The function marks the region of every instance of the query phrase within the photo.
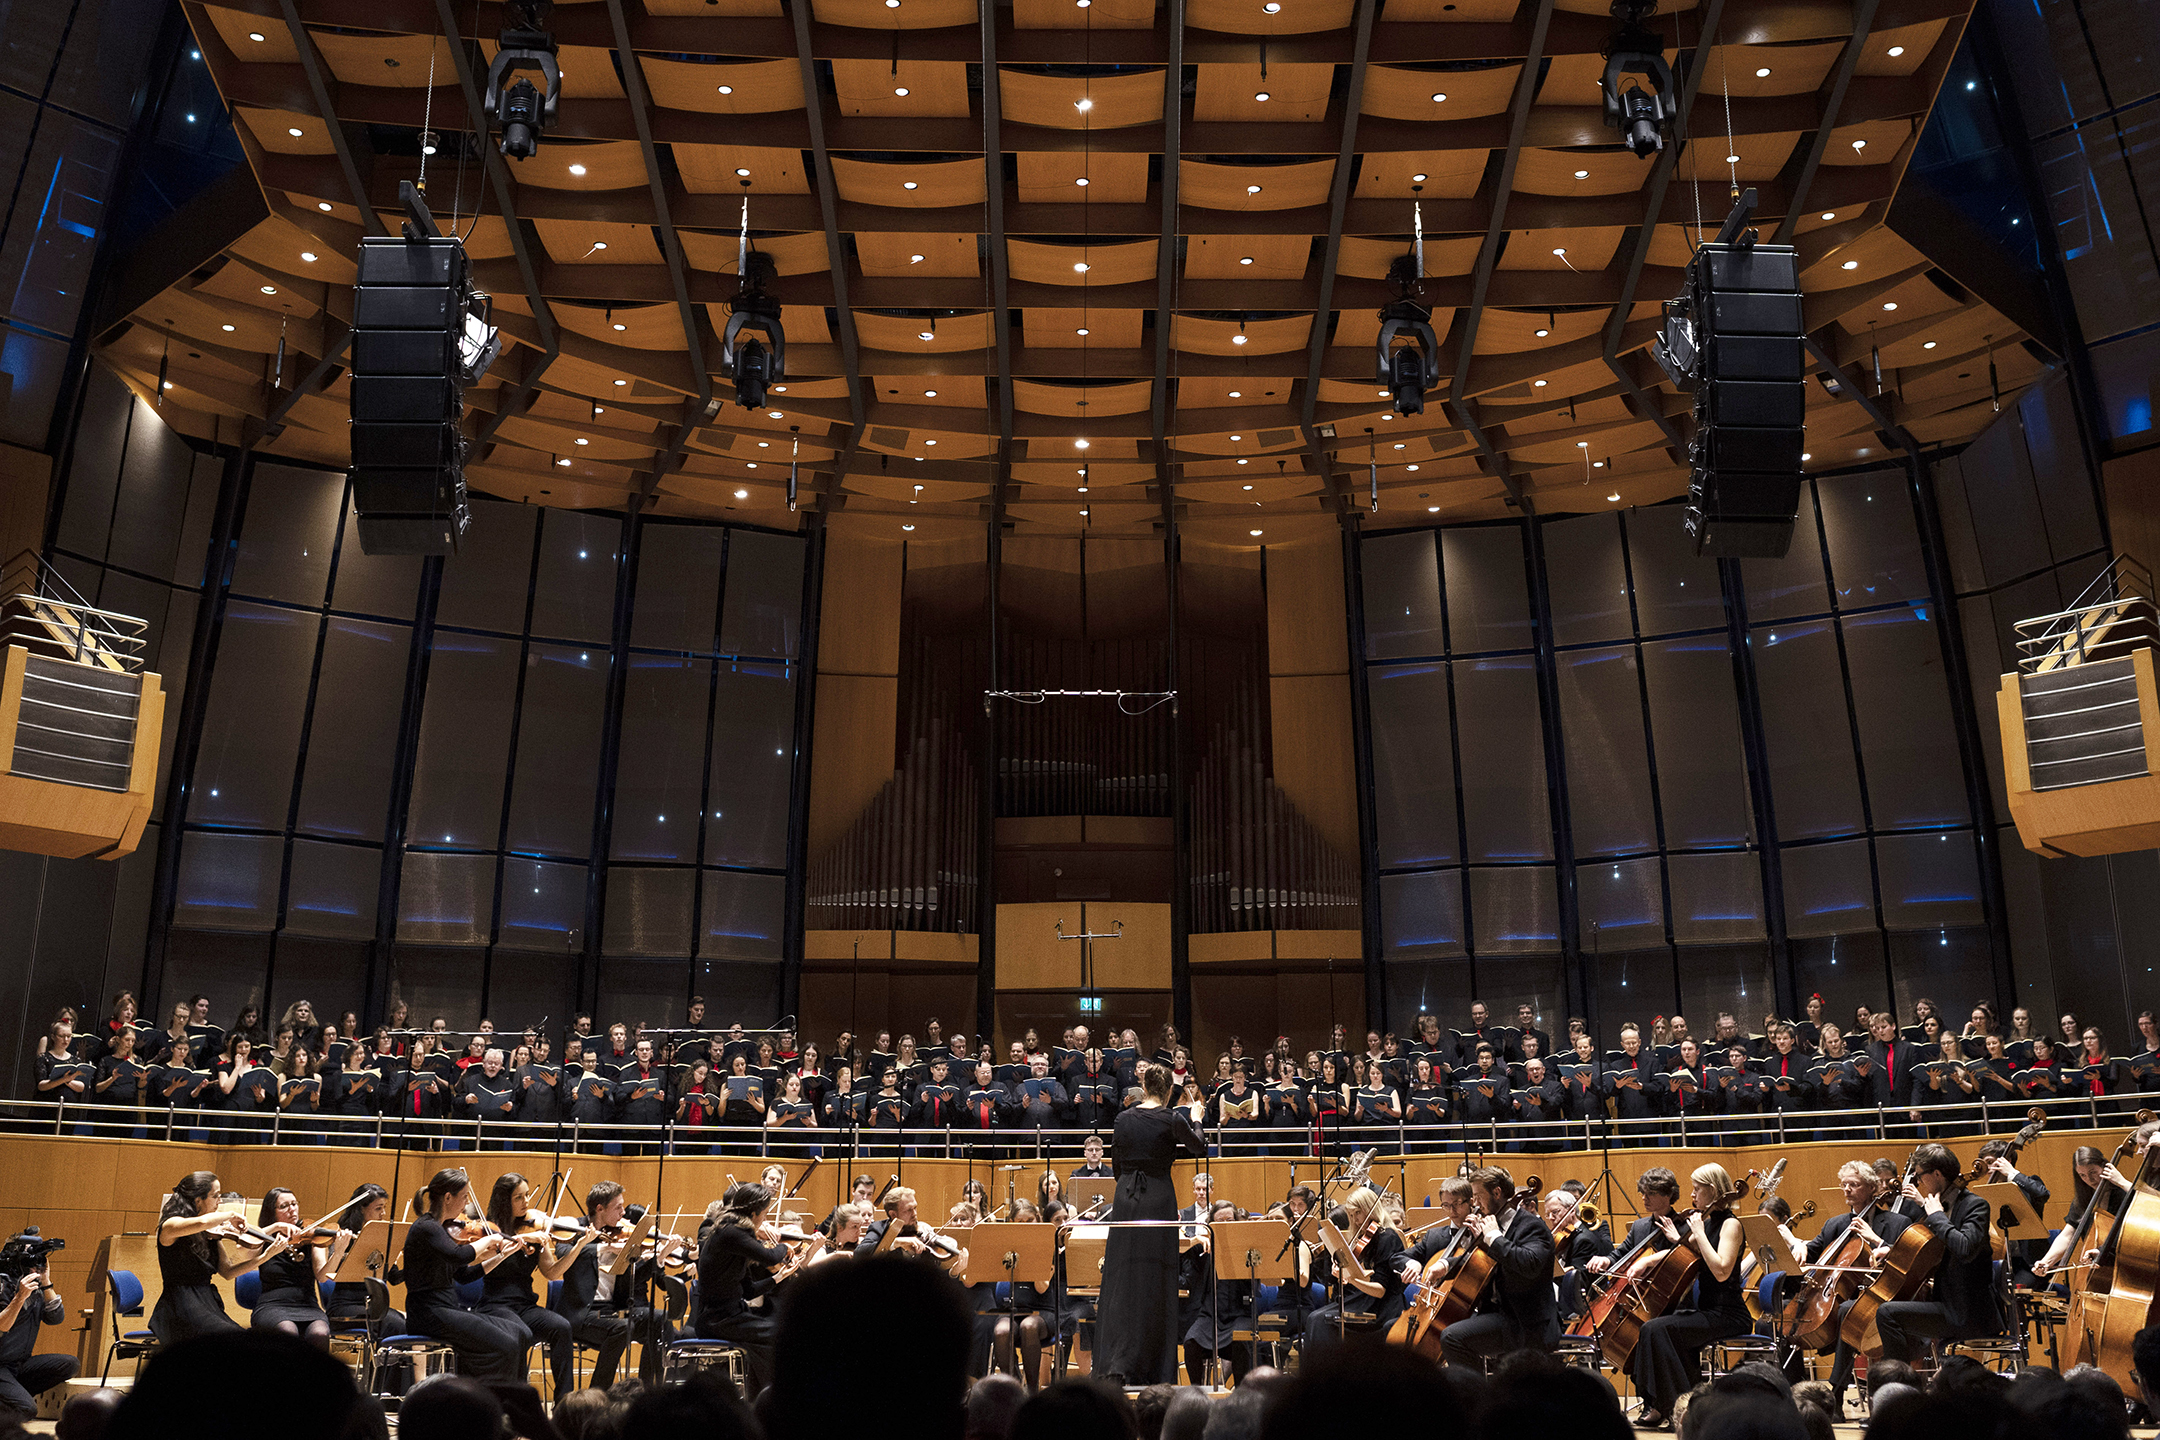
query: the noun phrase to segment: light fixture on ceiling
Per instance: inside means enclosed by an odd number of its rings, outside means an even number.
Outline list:
[[[580,164],[571,164],[568,168],[568,173],[574,176],[583,176],[588,173],[586,165]]]
[[[299,255],[302,260],[309,263],[313,263],[317,261],[318,257],[316,253],[309,251],[304,251]]]
[[[225,327],[225,333],[229,335],[232,333],[232,326],[228,325]]]
[[[1561,247],[1554,247],[1551,253],[1557,258],[1566,259],[1566,247]]]
[[[1237,390],[1228,391],[1228,398],[1242,398],[1242,392]]]
[[[752,172],[746,167],[737,167],[734,173],[740,178],[749,178]]]
[[[1279,13],[1282,7],[1278,0],[1267,0],[1267,3],[1263,4],[1262,8],[1264,13],[1272,15]]]
[[[1859,261],[1855,260],[1848,260],[1843,262],[1841,268],[1850,271],[1858,268]]]
[[[936,398],[939,392],[934,389],[925,389],[924,394],[925,398]]]
[[[1895,311],[1898,307],[1896,302],[1884,302],[1882,309],[1886,311]]]
[[[1428,506],[1428,513],[1437,513],[1440,511],[1441,507],[1437,505]]]
[[[1257,184],[1249,184],[1246,188],[1247,195],[1256,195],[1262,192],[1262,187]]]
[[[305,133],[303,129],[299,127],[288,127],[288,134],[295,138],[299,138],[303,137]]]
[[[1421,468],[1416,464],[1410,464],[1406,466],[1406,470],[1410,472],[1416,472]]]
[[[569,458],[563,457],[556,461],[557,466],[564,468],[570,467],[572,462]]]
[[[1241,346],[1248,343],[1248,337],[1242,332],[1231,337],[1231,344]]]
[[[1922,349],[1926,350],[1931,350],[1937,347],[1938,342],[1930,341],[1923,343]]]
[[[721,85],[717,87],[717,93],[724,95],[731,95],[733,92],[733,87],[728,85]]]
[[[260,286],[261,293],[274,296],[277,292],[276,287],[269,285]]]
[[[933,447],[937,445],[938,441],[934,439],[929,439],[924,442],[925,446]]]
[[[248,37],[251,42],[261,43],[265,42],[266,38],[264,34],[259,32],[249,32]]]
[[[608,247],[607,242],[601,241],[593,241],[590,247],[590,251],[605,251]]]
[[[1084,188],[1088,186],[1090,182],[1087,176],[1082,176],[1075,179],[1076,186]]]
[[[1428,177],[1423,173],[1417,173],[1412,176],[1413,183],[1422,183],[1426,181]]]
[[[1248,483],[1241,487],[1243,491],[1250,491],[1254,489],[1253,485]]]
[[[911,254],[909,261],[910,264],[918,264],[923,262],[927,257],[922,254]]]
[[[617,379],[613,382],[616,387],[626,387],[629,382],[625,379]]]
[[[1444,103],[1448,98],[1446,94],[1442,92],[1433,92],[1430,99],[1434,103]]]
[[[913,191],[919,188],[917,182],[911,181],[903,182],[903,189],[907,191]]]
[[[1737,154],[1728,154],[1725,161],[1729,165],[1737,165],[1741,159]]]
[[[1588,178],[1590,173],[1587,169],[1574,171],[1574,178],[1580,180]]]
[[[617,332],[622,332],[627,330],[627,325],[622,322],[612,322],[612,329]]]
[[[426,156],[431,156],[439,152],[434,137],[430,134],[423,131],[421,149],[421,153]]]
[[[1549,382],[1543,379],[1538,379],[1533,382],[1533,388],[1545,388]]]
[[[1864,139],[1856,139],[1851,142],[1852,147],[1856,152],[1863,150],[1868,142]]]
[[[906,98],[910,93],[909,88],[905,86],[896,86],[893,93],[897,97]]]
[[[1620,494],[1616,491],[1611,493],[1606,497],[1609,502],[1619,502],[1621,498]]]
[[[1075,439],[1074,444],[1075,448],[1081,450],[1086,450],[1090,448],[1090,442],[1085,439]]]
[[[1822,213],[1820,218],[1825,221],[1830,221],[1835,219],[1835,211],[1827,211]]]
[[[766,441],[757,442],[759,448],[770,448],[770,442]]]
[[[1075,332],[1077,336],[1084,337],[1088,336],[1090,332],[1089,328],[1085,327],[1078,327]]]
[[[1800,457],[1803,462],[1811,460],[1813,456],[1808,452],[1803,452]]]
[[[318,202],[318,210],[325,213],[331,212],[333,208],[330,202]]]
[[[1251,537],[1261,537],[1264,532],[1260,529],[1252,529],[1248,532]]]
[[[574,444],[581,446],[589,445],[590,441],[585,437],[575,437]]]
[[[1544,326],[1536,328],[1533,333],[1536,338],[1546,338],[1550,335],[1553,322],[1553,313],[1549,311],[1547,321]]]
[[[737,489],[734,493],[735,498],[739,500],[748,498],[749,492],[745,489]]]
[[[1229,437],[1230,441],[1234,443],[1241,441],[1242,437],[1240,434],[1231,434]]]
[[[1075,103],[1075,110],[1085,113],[1091,111],[1093,104],[1091,97],[1085,96]]]
[[[786,393],[789,388],[785,385],[775,384],[770,387],[773,393]]]
[[[1889,48],[1886,53],[1891,58],[1899,58],[1905,51],[1905,47],[1901,45],[1897,45]]]
[[[1605,468],[1606,462],[1602,460],[1592,461],[1592,468]]]
[[[914,524],[910,523],[904,523],[901,527],[904,532],[911,532],[916,528]],[[1081,0],[1082,5],[1088,2],[1086,0]]]
[[[1251,266],[1254,262],[1254,257],[1249,256],[1245,256],[1240,258],[1239,262],[1241,266]]]
[[[768,418],[777,420],[783,418],[783,412],[773,410],[767,412]]]
[[[1254,98],[1256,102],[1268,102],[1271,98],[1271,94],[1267,91],[1263,90],[1255,92]]]
[[[1089,263],[1084,262],[1075,262],[1072,268],[1077,273],[1087,273],[1090,268]]]
[[[1755,73],[1757,78],[1768,78],[1772,72],[1769,67],[1759,67]]]

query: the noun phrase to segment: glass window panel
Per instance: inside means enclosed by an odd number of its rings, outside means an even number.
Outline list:
[[[2059,369],[2043,376],[2016,403],[2046,524],[2051,553],[2058,564],[2090,553],[2103,547],[2092,473],[2086,462],[2067,378]],[[2160,128],[2149,137],[2160,146]],[[2152,111],[2160,119],[2160,105]]]
[[[802,593],[807,550],[800,538],[737,530],[729,535],[724,602],[721,616],[720,643],[721,653],[750,656],[794,657],[798,652]]]
[[[232,581],[233,592],[319,607],[325,600],[330,561],[344,495],[344,476],[274,464],[256,463],[250,479]]]
[[[694,872],[686,868],[617,867],[612,865],[607,872],[604,939],[606,955],[690,955],[691,941]]]
[[[1724,603],[1716,562],[1693,554],[1693,542],[1684,529],[1686,510],[1682,506],[1668,505],[1628,511],[1626,518],[1629,558],[1635,585],[1638,618],[1641,634],[1653,634],[1718,627],[1725,623]]]
[[[1950,564],[1951,585],[1960,594],[1981,588],[1985,584],[1974,520],[1964,486],[1962,454],[1945,458],[1930,467],[1930,475]]]
[[[495,855],[464,855],[408,851],[403,859],[397,931],[398,941],[437,945],[481,945],[487,942],[494,912]]]
[[[599,969],[599,1013],[635,1026],[640,1023],[651,1028],[665,1028],[679,1024],[686,1014],[690,981],[690,965],[683,959],[640,960],[611,956]]]
[[[1861,1006],[1874,1011],[1890,1001],[1882,933],[1871,928],[1857,933],[1792,939],[1790,947],[1794,967],[1796,990],[1804,1005],[1808,996],[1818,994],[1824,998],[1824,1019],[1838,1024],[1848,1037],[1848,1050],[1858,1049],[1853,1039]]]
[[[1630,644],[1606,648],[1563,652],[1556,657],[1573,842],[1577,856],[1625,853],[1657,848],[1657,836],[1644,734],[1636,651]]]
[[[138,407],[147,414],[151,410],[106,365],[92,364],[85,375],[81,412],[74,433],[74,452],[65,476],[56,541],[61,548],[101,561],[106,555],[131,419]],[[26,104],[0,92],[0,133],[22,133],[9,125],[10,120],[27,125],[32,113]],[[25,105],[19,115],[13,112],[16,104]]]
[[[782,959],[786,877],[709,869],[703,874],[698,955],[715,959],[769,961]]]
[[[1852,610],[1901,599],[1924,599],[1930,593],[1905,471],[1898,469],[1863,475],[1821,478],[1817,483],[1839,609]]]
[[[308,833],[380,841],[391,787],[411,643],[409,627],[332,616],[327,626],[298,813],[298,829]]]
[[[1731,656],[1723,635],[1645,643],[1642,649],[1666,845],[1673,848],[1734,845],[1753,838],[1747,766],[1741,741]]]
[[[1359,552],[1368,658],[1438,655],[1446,651],[1434,532],[1416,531],[1360,539]]]
[[[1900,609],[1847,618],[1844,622],[1847,656],[1873,824],[1880,829],[1971,823],[1941,646],[1933,622],[1914,609]]]
[[[436,614],[439,624],[517,634],[524,628],[528,591],[531,585],[534,536],[540,513],[538,508],[475,498],[471,501],[472,521],[457,556],[445,560]]]
[[[320,1023],[333,1023],[348,1010],[358,1014],[364,1011],[370,944],[353,939],[303,937],[289,932],[279,935],[274,949],[269,1014],[280,1015],[293,1002],[306,999]]]
[[[408,813],[407,834],[413,844],[495,847],[500,833],[503,789],[511,716],[516,698],[518,645],[515,641],[437,631],[434,639]]]
[[[1390,961],[1466,955],[1461,871],[1450,870],[1382,876],[1379,881],[1383,936],[1383,956]]]
[[[1878,837],[1875,843],[1883,904],[1884,926],[1890,932],[1983,924],[1977,861],[1971,831],[1932,835],[1891,835]]]
[[[1764,1016],[1777,1005],[1766,945],[1688,946],[1679,952],[1680,1001],[1694,1034],[1714,1034],[1717,1015],[1730,1012],[1746,1034],[1763,1033]]]
[[[728,532],[714,526],[647,524],[642,528],[630,642],[633,646],[706,654],[713,651],[719,607],[720,576]]]
[[[2128,446],[2148,444],[2153,437],[2156,397],[2160,397],[2160,331],[2149,331],[2092,347],[2090,353],[2103,420],[2109,437]],[[2087,484],[2082,473],[2064,478],[2065,486]]]
[[[191,787],[188,817],[193,822],[282,830],[286,824],[300,730],[320,622],[317,615],[234,601],[229,601],[220,634],[203,730]]]
[[[737,1017],[748,1027],[762,1027],[782,1018],[780,1014],[781,968],[771,963],[700,960],[692,966],[694,992],[706,997],[708,1017],[726,1017],[731,1024]]]
[[[606,643],[612,634],[613,604],[622,522],[617,518],[548,508],[541,527],[539,568],[531,614],[532,635]]]
[[[1950,1029],[1962,1030],[1974,1000],[1994,1000],[1995,988],[1988,933],[1984,927],[1952,927],[1932,932],[1889,934],[1888,941],[1889,959],[1897,1014],[1912,1015],[1914,1002],[1923,997],[1933,1000]],[[2125,1030],[2126,1019],[2117,1018],[2112,1025],[2102,1021],[2104,1032],[2117,1037],[2136,1032]],[[2056,1033],[2051,1020],[2036,1016],[2035,1023],[2051,1035]]]
[[[1575,873],[1582,948],[1594,956],[1608,949],[1639,949],[1663,943],[1666,935],[1663,884],[1659,858],[1653,857],[1579,865]]]
[[[1599,1053],[1620,1048],[1620,1030],[1625,1023],[1646,1024],[1649,1016],[1680,1011],[1672,951],[1663,948],[1604,953],[1596,967],[1599,1023],[1596,1034]],[[1565,1044],[1558,1037],[1565,1027],[1555,1027],[1556,1046]]]
[[[501,917],[496,943],[499,947],[559,953],[569,953],[580,935],[584,921],[588,866],[505,857]]]
[[[1874,931],[1876,927],[1874,883],[1866,840],[1851,840],[1826,844],[1782,847],[1780,857],[1788,935],[1798,938]]]
[[[391,1003],[408,1005],[414,1025],[424,1028],[439,1016],[454,1030],[471,1030],[481,1018],[481,986],[485,953],[475,948],[439,947],[399,943],[392,952]]]
[[[29,142],[29,155],[15,168],[5,247],[0,253],[0,289],[11,317],[61,336],[74,334],[99,236],[106,226],[106,197],[118,167],[122,136],[114,131],[75,118],[56,105],[43,108]],[[27,86],[33,94],[49,85],[58,90],[61,70],[56,65],[42,84]],[[11,13],[11,50],[21,46],[14,38],[22,21]],[[115,28],[133,30],[152,23],[146,14],[136,25]],[[104,77],[109,85],[127,84],[116,77]],[[37,412],[41,422],[49,418],[50,408]],[[96,74],[102,66],[82,66]]]
[[[69,349],[67,342],[10,325],[0,325],[0,378],[7,381],[8,404],[0,407],[0,440],[27,449],[45,445]]]
[[[678,658],[632,654],[624,699],[620,758],[613,796],[611,853],[616,859],[694,860],[712,672],[710,660],[687,665]]]
[[[1565,995],[1564,962],[1558,953],[1547,955],[1525,955],[1493,960],[1481,955],[1476,963],[1477,999],[1487,1005],[1491,1015],[1513,1026],[1518,1007],[1527,1003],[1540,1023],[1537,1028],[1565,1035],[1564,999]]]
[[[1399,1034],[1413,1034],[1416,1017],[1429,1013],[1439,1020],[1443,1030],[1465,1026],[1470,1006],[1474,1000],[1470,960],[1466,959],[1408,961],[1386,965],[1384,972],[1387,990],[1387,1022]]]
[[[2083,334],[2092,342],[2151,325],[2160,315],[2153,247],[2141,223],[2136,188],[2113,120],[2103,120],[2060,135],[2035,140],[2032,147]]]
[[[739,664],[720,671],[714,712],[704,859],[708,863],[785,868],[794,748],[795,684],[787,666]]]
[[[375,935],[382,859],[379,846],[336,845],[302,839],[293,841],[285,922],[287,932],[330,938],[371,939]]]
[[[178,928],[266,931],[274,929],[283,862],[283,843],[275,837],[189,832],[182,838],[173,923]]]
[[[1533,660],[1526,655],[1457,662],[1455,674],[1463,800],[1472,860],[1510,860],[1551,857],[1552,845],[1540,711]]]
[[[1476,955],[1535,954],[1559,949],[1557,893],[1553,868],[1546,866],[1510,866],[1470,870],[1471,913],[1475,936],[1474,948]]]
[[[1440,532],[1451,654],[1523,648],[1533,644],[1521,525],[1514,522],[1500,525],[1448,529]]]
[[[343,529],[331,599],[333,609],[409,620],[414,614],[423,562],[419,556],[368,555],[363,548],[357,526],[358,512],[348,502],[342,518]],[[445,588],[449,569],[464,562],[464,555],[445,561]]]
[[[1826,612],[1831,608],[1822,539],[1818,529],[1813,484],[1803,484],[1793,537],[1787,554],[1781,558],[1750,560],[1741,568],[1742,586],[1751,618],[1760,620]]]
[[[259,1002],[267,978],[271,948],[270,935],[247,936],[173,928],[170,935],[161,988],[165,1009],[199,992],[210,999],[214,1021],[229,1021],[245,1003]]]
[[[1377,838],[1376,863],[1383,867],[1453,863],[1458,857],[1458,830],[1445,663],[1373,668],[1369,672],[1369,704]]]
[[[556,1018],[548,1027],[558,1035],[568,1027],[559,1021],[576,1010],[577,958],[559,947],[554,951],[523,951],[500,946],[491,954],[488,975],[490,1005],[516,1015],[542,1014]],[[562,1045],[556,1044],[553,1053],[559,1061]]]
[[[534,644],[528,650],[512,786],[507,846],[508,850],[584,857],[591,851],[600,742],[604,716],[608,650]]]
[[[1973,596],[1958,601],[1973,705],[1989,784],[1997,814],[2008,814],[1999,725],[1994,721],[2000,677],[2015,665],[2014,659],[2006,666],[1996,649],[1997,641],[1991,596]]]
[[[1629,601],[1626,560],[1620,545],[1618,514],[1599,514],[1542,522],[1542,539],[1555,643],[1561,645],[1628,638],[1634,631]]]
[[[1856,832],[1863,828],[1860,795],[1835,635],[1830,622],[1816,621],[1757,628],[1753,636],[1771,783],[1779,833],[1787,839]]]
[[[1682,946],[1761,939],[1766,933],[1763,913],[1760,858],[1752,852],[1729,852],[1718,854],[1683,854],[1669,857],[1673,938]]]

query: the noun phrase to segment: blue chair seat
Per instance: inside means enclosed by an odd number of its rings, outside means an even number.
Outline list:
[[[245,1309],[252,1311],[259,1302],[262,1285],[260,1271],[251,1269],[240,1274],[234,1279],[234,1292],[237,1303]]]

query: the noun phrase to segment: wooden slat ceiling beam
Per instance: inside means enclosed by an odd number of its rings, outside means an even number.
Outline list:
[[[1329,532],[1350,514],[1369,527],[1642,503],[1681,493],[1689,407],[1645,356],[1659,302],[1678,291],[1698,211],[1713,223],[1729,208],[1728,168],[1758,189],[1762,228],[1800,246],[1812,339],[1852,368],[1880,344],[1889,386],[1869,401],[1929,444],[1968,437],[1987,421],[1987,356],[2014,387],[2039,364],[2017,328],[1882,226],[1975,0],[1701,0],[1666,37],[1682,91],[1682,138],[1650,163],[1627,155],[1602,123],[1594,84],[1612,19],[1538,0],[1463,5],[1461,22],[1379,0],[1167,0],[780,0],[756,15],[677,0],[560,4],[551,20],[567,65],[561,114],[534,159],[512,163],[478,140],[482,65],[506,14],[500,3],[376,0],[358,32],[347,0],[186,0],[186,11],[272,217],[113,328],[102,353],[146,393],[167,340],[173,352],[166,416],[203,436],[270,422],[269,451],[344,463],[342,347],[353,245],[395,223],[399,182],[417,177],[430,54],[446,56],[431,103],[444,148],[429,164],[433,206],[457,214],[507,342],[495,372],[470,396],[477,488],[561,504],[627,504],[787,526],[786,460],[801,445],[804,508],[877,535],[956,539],[998,519],[1019,535],[1079,532],[1078,461],[1090,464],[1091,531],[1251,545]],[[1430,173],[1421,204],[1444,381],[1423,416],[1394,416],[1372,378],[1385,261],[1408,244],[1410,175]],[[760,242],[779,264],[791,374],[760,411],[743,411],[717,364],[744,188]],[[1869,458],[1878,424],[1854,398],[1812,398],[1811,467]],[[1379,465],[1380,509],[1365,512],[1366,431]],[[1091,113],[1064,115],[1082,76],[1093,80]],[[287,378],[272,384],[267,361],[286,332]],[[1592,456],[1612,483],[1581,484]]]

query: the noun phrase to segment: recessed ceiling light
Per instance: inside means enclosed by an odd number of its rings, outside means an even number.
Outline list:
[[[585,437],[575,437],[574,444],[581,446],[589,445],[589,439]]]
[[[1770,67],[1762,67],[1757,69],[1755,73],[1757,78],[1767,78],[1771,73]]]
[[[1811,453],[1807,452],[1803,452],[1801,456],[1802,461],[1807,461],[1812,459]]]
[[[886,0],[886,8],[898,9],[900,5],[900,0]]]
[[[758,442],[758,448],[770,448],[770,442],[763,441]]]
[[[909,181],[903,183],[904,190],[913,191],[918,188],[918,182]]]
[[[775,393],[786,393],[788,388],[786,385],[772,385],[771,390]]]
[[[754,469],[758,467],[756,462],[746,462],[746,468]]]
[[[232,326],[228,325],[225,328],[225,333],[229,335],[232,333]]]
[[[1249,464],[1249,459],[1240,456],[1236,463],[1242,466]]]
[[[1552,254],[1556,257],[1564,258],[1566,253],[1566,247],[1553,247]]]
[[[618,379],[613,382],[615,386],[620,387],[627,386],[629,382],[624,379]]]
[[[568,166],[568,173],[574,176],[584,176],[587,172],[587,167],[579,163],[573,163]]]
[[[1540,379],[1533,382],[1534,388],[1543,388],[1547,386],[1549,382],[1543,379]]]
[[[1851,142],[1853,148],[1857,151],[1863,150],[1867,143],[1865,139],[1856,139]]]
[[[1541,326],[1535,329],[1533,333],[1536,338],[1545,338],[1549,336],[1550,332],[1549,328]]]
[[[1254,257],[1248,256],[1240,257],[1239,263],[1244,266],[1248,266],[1254,264]]]
[[[1446,101],[1447,97],[1445,93],[1436,92],[1431,95],[1431,99],[1433,103],[1442,103]]]
[[[318,202],[318,209],[323,212],[327,213],[332,211],[332,205],[328,202]]]
[[[1258,537],[1262,536],[1263,532],[1261,529],[1251,529],[1248,534],[1253,537]]]
[[[732,95],[732,86],[725,85],[717,86],[717,92],[722,95]]]
[[[1892,58],[1901,57],[1906,48],[1901,45],[1889,47],[1887,55]]]
[[[1246,187],[1248,195],[1255,195],[1262,192],[1262,187],[1257,184],[1251,184]]]
[[[605,241],[594,241],[591,245],[591,250],[596,251],[604,251],[609,247]]]
[[[934,439],[929,439],[924,442],[926,446],[930,446],[935,447],[938,443],[938,441]]]
[[[909,264],[922,263],[926,257],[921,254],[911,254]]]
[[[249,32],[248,38],[253,42],[262,43],[266,38],[264,34],[259,32]]]
[[[1574,176],[1577,180],[1588,178],[1590,172],[1587,170],[1578,170],[1574,172]]]
[[[1740,157],[1736,154],[1729,154],[1726,159],[1726,163],[1730,165],[1735,165],[1740,162]]]
[[[556,463],[559,467],[568,468],[573,463],[568,457],[557,459]]]
[[[938,391],[934,389],[926,389],[924,393],[925,398],[934,398],[938,395]]]
[[[1241,398],[1243,392],[1235,390],[1228,392],[1228,398]]]
[[[302,251],[300,257],[306,262],[313,263],[317,261],[318,257],[314,252],[308,251]]]
[[[1075,103],[1076,110],[1084,113],[1092,110],[1092,97],[1084,97]]]
[[[622,322],[613,322],[612,327],[614,331],[621,332],[627,330],[627,325]]]
[[[1829,211],[1827,212],[1822,212],[1821,219],[1828,221],[1835,219],[1835,211]]]
[[[1091,267],[1085,262],[1075,262],[1073,268],[1076,273],[1087,273]]]
[[[1886,311],[1895,311],[1898,307],[1896,302],[1884,302],[1882,309]]]
[[[1441,507],[1434,505],[1428,507],[1428,513],[1438,513]]]
[[[783,413],[776,410],[767,412],[768,418],[777,419],[784,418]]]
[[[1612,492],[1606,497],[1609,502],[1617,502],[1622,498],[1618,492]]]
[[[1088,178],[1084,176],[1076,179],[1075,184],[1080,187],[1087,187],[1090,183]]]
[[[737,489],[734,493],[735,498],[740,499],[744,499],[748,498],[749,492],[745,489]]]
[[[1268,2],[1262,6],[1264,13],[1271,14],[1275,14],[1279,13],[1282,7],[1276,0],[1268,0]]]
[[[752,172],[746,167],[738,167],[735,171],[736,175],[741,178],[748,178]]]
[[[268,295],[275,295],[277,292],[276,287],[269,285],[265,285],[261,287],[261,293]]]
[[[1238,434],[1230,434],[1229,439],[1233,442],[1241,442],[1242,436]]]
[[[1605,468],[1606,462],[1602,460],[1592,462],[1592,468]]]
[[[1231,337],[1231,342],[1235,345],[1243,345],[1247,343],[1248,337],[1241,333]]]
[[[910,93],[909,87],[899,86],[894,88],[894,93],[896,97],[907,97]]]
[[[1922,349],[1926,350],[1931,350],[1937,347],[1938,342],[1930,341],[1923,343]]]
[[[1407,448],[1404,442],[1398,442],[1393,445],[1393,449],[1400,450]]]
[[[1414,472],[1418,471],[1420,467],[1416,464],[1410,464],[1406,466],[1407,471]]]
[[[1841,268],[1845,270],[1853,270],[1858,268],[1859,261],[1855,260],[1848,260],[1842,263]]]
[[[1090,330],[1086,327],[1081,327],[1076,329],[1076,336],[1085,337],[1090,334]]]
[[[1075,448],[1083,450],[1090,448],[1090,442],[1084,439],[1076,439],[1074,442]]]
[[[1423,173],[1416,173],[1412,177],[1414,183],[1421,183],[1427,180],[1427,175]]]
[[[918,331],[919,339],[926,341],[930,341],[935,339],[934,331],[930,330]]]
[[[298,138],[303,137],[305,132],[301,127],[288,127],[288,134],[293,137]]]
[[[1252,484],[1246,484],[1241,487],[1243,491],[1250,491],[1254,488]]]
[[[910,523],[905,523],[900,527],[907,532],[911,532],[916,528],[914,524]],[[1085,5],[1089,0],[1080,0],[1081,4]]]
[[[1254,97],[1257,102],[1265,102],[1271,99],[1270,92],[1264,91],[1257,91]]]

